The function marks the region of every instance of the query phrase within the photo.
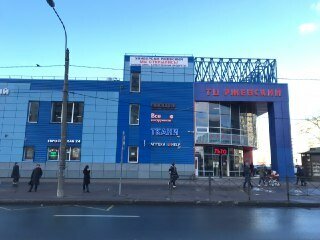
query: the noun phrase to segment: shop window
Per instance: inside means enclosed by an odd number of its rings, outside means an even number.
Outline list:
[[[133,72],[131,73],[130,84],[130,92],[140,92],[140,79],[141,73],[139,72]]]
[[[129,113],[130,117],[129,124],[132,125],[139,125],[139,118],[140,106],[137,104],[130,104],[130,108]]]
[[[71,161],[76,160],[78,160],[79,162],[80,158],[80,148],[78,147],[69,147],[71,148],[67,149],[67,159]]]
[[[129,156],[128,157],[128,162],[131,163],[137,163],[138,161],[138,147],[136,146],[129,146],[128,151]]]
[[[33,161],[34,157],[34,147],[32,146],[25,146],[24,149],[23,160],[26,161]]]
[[[80,161],[80,147],[67,147],[66,150],[66,161]],[[48,147],[48,155],[47,159],[50,161],[57,161],[60,159],[59,148],[60,147]]]
[[[39,104],[39,102],[35,101],[31,101],[30,103],[29,101],[28,117],[28,122],[31,123],[37,123],[38,121]]]
[[[48,150],[48,154],[47,158],[50,162],[51,160],[53,161],[57,161],[59,158],[59,148],[57,147],[49,147]]]
[[[67,122],[70,123],[82,123],[83,119],[83,112],[84,106],[83,102],[69,102],[67,106]],[[61,123],[62,116],[61,118],[62,112],[62,102],[53,102],[52,105],[52,111],[51,118],[51,122],[56,123]]]

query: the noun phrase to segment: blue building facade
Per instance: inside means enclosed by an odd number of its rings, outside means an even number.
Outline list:
[[[256,139],[256,117],[265,112],[269,112],[269,129],[272,166],[283,176],[293,176],[292,152],[290,130],[289,102],[287,85],[276,83],[276,76],[270,71],[275,65],[274,61],[258,61],[252,65],[252,61],[238,60],[237,63],[211,59],[195,58],[191,56],[148,56],[128,55],[124,56],[124,81],[85,81],[73,80],[69,81],[66,178],[80,178],[83,166],[90,164],[92,171],[92,176],[98,178],[118,178],[122,167],[123,177],[132,178],[167,178],[169,165],[175,161],[181,175],[212,176],[240,176],[244,162],[252,163],[252,151],[257,148]],[[29,176],[35,162],[41,163],[46,177],[56,178],[57,174],[59,155],[61,119],[62,80],[0,79],[0,168],[2,177],[8,177],[14,162],[20,162],[22,176]],[[238,65],[240,70],[227,74],[228,67]],[[258,64],[265,67],[261,70],[255,71]]]

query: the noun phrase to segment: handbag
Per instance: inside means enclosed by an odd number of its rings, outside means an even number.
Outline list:
[[[28,185],[31,185],[32,184],[32,180],[31,179],[28,183]]]

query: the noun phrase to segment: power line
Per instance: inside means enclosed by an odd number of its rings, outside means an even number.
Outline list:
[[[32,65],[18,66],[20,65],[12,66],[0,66],[0,68],[4,69],[21,68],[43,68],[60,67],[64,67],[64,65],[43,65],[35,64],[37,65]],[[107,70],[120,71],[124,71],[126,70],[123,68],[106,67],[96,66],[80,65],[76,65],[70,64],[70,67],[80,68],[93,69]],[[192,76],[195,74],[187,73],[182,73],[184,72],[176,73],[172,72],[170,73],[163,71],[147,70],[149,71],[143,71],[143,73],[151,73],[160,74],[177,75],[181,75]],[[280,80],[299,81],[320,81],[320,78],[296,78],[282,77],[278,77],[276,78]],[[127,69],[126,71],[130,72],[130,69]],[[81,77],[77,77],[75,78],[79,78]]]
[[[121,100],[118,98],[111,98],[99,97],[90,95],[83,93],[78,93],[73,91],[69,91],[70,94],[84,97],[91,98],[108,101],[115,102],[116,102],[119,104],[126,104],[130,105],[131,104],[135,104],[135,102],[132,102],[123,100],[119,101]],[[194,114],[199,113],[207,113],[203,111],[199,111],[195,110],[193,106],[192,106],[181,109],[177,108],[176,107],[175,111],[180,112],[193,112]],[[307,118],[298,118],[276,117],[275,120],[287,120],[289,119],[293,121],[309,121],[309,119]],[[11,93],[31,93],[27,91],[16,91],[12,90]],[[150,107],[150,105],[146,104],[144,104],[140,102],[139,105],[142,107]],[[40,91],[32,91],[32,93],[43,93]],[[259,119],[270,119],[267,117],[259,117]]]
[[[4,69],[8,68],[6,69],[15,68],[40,68],[55,67],[64,67],[64,65],[41,65],[38,64],[34,65],[28,65],[22,66],[24,65],[18,66],[0,66],[0,68]]]
[[[118,71],[122,71],[125,69],[119,68],[103,67],[90,66],[82,65],[71,65],[69,66],[80,68],[96,69],[112,70]]]

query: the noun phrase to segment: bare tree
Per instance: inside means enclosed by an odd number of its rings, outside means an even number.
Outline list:
[[[300,123],[300,133],[307,135],[307,136],[309,140],[309,144],[313,146],[318,145],[320,144],[320,116],[316,116],[316,117],[307,118],[301,125]]]

